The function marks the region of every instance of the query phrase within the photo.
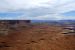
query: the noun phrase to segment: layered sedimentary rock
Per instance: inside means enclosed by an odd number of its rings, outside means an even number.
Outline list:
[[[8,35],[8,34],[10,30],[10,28],[15,28],[23,26],[26,26],[30,24],[30,20],[0,20],[0,34],[1,36]]]

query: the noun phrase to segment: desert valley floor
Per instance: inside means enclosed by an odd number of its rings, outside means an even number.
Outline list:
[[[1,37],[0,38],[0,50],[75,50],[75,35],[68,35],[62,34],[63,30],[64,30],[63,27],[57,26],[43,25],[36,25],[26,28],[22,27],[24,28],[18,28],[15,30],[11,30],[10,33],[12,33],[7,36]]]

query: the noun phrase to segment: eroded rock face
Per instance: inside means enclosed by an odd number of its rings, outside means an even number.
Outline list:
[[[3,36],[8,35],[8,34],[10,30],[10,28],[15,28],[23,26],[25,26],[29,25],[30,21],[31,20],[0,20],[0,35]]]
[[[8,35],[9,28],[8,27],[9,25],[7,21],[0,21],[0,36]]]

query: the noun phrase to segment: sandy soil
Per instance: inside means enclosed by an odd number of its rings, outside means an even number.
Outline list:
[[[17,28],[17,30],[11,31],[9,32],[12,33],[7,36],[5,37],[0,37],[0,50],[75,50],[75,35],[65,35],[61,33],[63,30],[63,28],[58,26],[54,26],[44,25],[36,25],[38,26],[34,26],[27,28]]]

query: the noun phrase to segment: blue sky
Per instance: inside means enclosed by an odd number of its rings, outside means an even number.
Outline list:
[[[71,12],[63,13],[63,15],[68,16],[70,16],[75,17],[75,11],[69,11]]]
[[[75,0],[0,0],[0,20],[6,20],[4,19],[10,20],[8,19],[13,20],[13,19],[20,20],[66,20],[70,19],[75,20]]]

